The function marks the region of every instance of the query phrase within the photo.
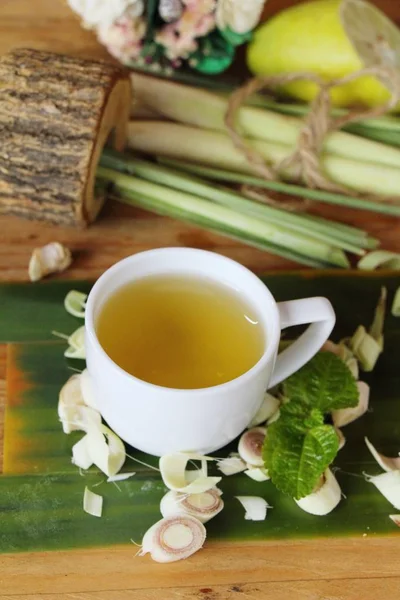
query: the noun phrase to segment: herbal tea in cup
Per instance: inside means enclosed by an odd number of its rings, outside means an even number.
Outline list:
[[[136,254],[121,261],[106,271],[95,284],[88,297],[85,312],[85,345],[87,366],[92,382],[99,410],[109,426],[126,442],[138,449],[158,456],[177,451],[212,452],[232,441],[247,427],[261,405],[266,389],[275,385],[297,370],[311,358],[328,338],[335,321],[334,311],[326,298],[310,298],[277,303],[265,284],[255,275],[238,263],[212,252],[185,248],[163,248]],[[312,323],[299,339],[278,356],[281,330],[288,326]]]
[[[241,375],[253,367],[261,357],[265,348],[265,333],[262,321],[255,308],[234,289],[208,278],[178,275],[162,275],[146,277],[124,285],[110,296],[98,316],[96,330],[99,342],[110,358],[128,373],[146,382],[170,388],[193,389],[210,387],[225,383]]]

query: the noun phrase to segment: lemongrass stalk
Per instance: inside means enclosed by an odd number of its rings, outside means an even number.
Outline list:
[[[379,213],[400,216],[400,207],[395,205],[372,201],[359,198],[348,197],[340,194],[328,192],[322,190],[312,189],[279,181],[270,181],[253,176],[213,167],[209,167],[199,164],[167,158],[158,154],[157,159],[163,165],[175,167],[185,172],[191,173],[219,181],[231,183],[244,184],[272,190],[284,194],[310,199],[316,201],[346,206],[358,209],[364,209]],[[376,247],[374,239],[370,248]],[[348,228],[349,226],[341,224],[339,226]]]
[[[305,117],[310,111],[310,105],[298,103],[286,103],[270,99],[260,94],[256,94],[248,100],[248,104],[262,108],[268,109],[288,115]],[[386,130],[390,132],[396,131],[400,132],[400,120],[398,117],[389,115],[366,119],[358,121],[357,125],[380,130]],[[334,107],[331,111],[331,115],[335,117],[343,116],[349,112],[345,109]],[[346,128],[353,127],[353,124],[346,126]]]
[[[115,189],[123,192],[126,197],[126,192],[131,192],[135,202],[140,202],[141,197],[152,200],[161,209],[168,210],[173,217],[178,213],[185,219],[189,216],[197,223],[206,225],[213,223],[220,228],[239,237],[244,234],[252,238],[259,244],[270,244],[278,246],[307,258],[341,267],[347,267],[349,263],[343,252],[338,248],[314,239],[286,229],[282,226],[267,223],[231,210],[225,207],[186,193],[159,185],[139,178],[124,174],[102,167],[98,167],[97,176],[113,183]]]
[[[201,129],[168,122],[148,121],[135,121],[128,125],[128,143],[131,148],[138,151],[202,164],[243,173],[253,174],[253,168],[241,152],[234,147],[228,135],[222,132]],[[368,193],[395,196],[400,192],[400,170],[389,166],[361,162],[327,154],[321,156],[322,167],[330,180],[354,190]],[[255,148],[269,164],[278,164],[292,152],[288,146],[257,140],[247,140],[248,144]],[[353,204],[368,208],[368,201],[361,202],[358,198],[356,202],[346,201],[348,206]],[[286,170],[283,175],[289,179],[296,179],[293,170]]]
[[[224,96],[205,90],[183,85],[178,83],[140,75],[133,75],[133,82],[137,98],[142,103],[154,111],[175,121],[202,128],[220,131],[226,131],[224,119],[227,110],[228,102]],[[303,125],[302,121],[294,117],[290,117],[265,109],[245,105],[240,108],[237,114],[237,124],[242,134],[248,137],[270,142],[289,145],[293,150]],[[324,150],[335,155],[352,159],[355,155],[360,160],[397,167],[400,167],[400,151],[394,148],[344,132],[338,131],[327,135]]]
[[[197,178],[148,162],[109,151],[104,151],[100,162],[102,166],[138,176],[149,181],[168,186],[215,202],[231,209],[267,222],[279,225],[284,224],[285,228],[304,234],[309,235],[324,242],[332,244],[359,255],[365,254],[363,248],[368,246],[365,240],[354,239],[355,236],[343,235],[339,228],[336,232],[335,225],[327,221],[314,221],[307,216],[293,213],[251,201],[230,190],[212,186]]]

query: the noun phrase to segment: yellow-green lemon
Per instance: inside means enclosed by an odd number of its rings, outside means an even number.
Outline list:
[[[379,64],[389,65],[398,69],[400,74],[400,30],[379,10],[373,5],[363,0],[313,0],[296,5],[281,12],[259,27],[248,47],[247,58],[249,68],[255,75],[272,75],[288,73],[313,72],[330,81],[355,72],[364,67]],[[375,106],[388,100],[389,92],[374,76],[365,76],[350,83],[333,89],[332,98],[335,105],[341,106],[360,105]],[[285,91],[297,99],[309,101],[316,95],[316,85],[307,81],[299,81],[284,86]]]

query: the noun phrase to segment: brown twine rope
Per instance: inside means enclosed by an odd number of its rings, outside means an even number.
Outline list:
[[[326,136],[348,124],[367,119],[379,117],[396,107],[400,101],[400,75],[395,69],[383,66],[366,68],[331,82],[326,82],[313,73],[300,73],[275,76],[254,78],[231,94],[225,118],[225,125],[234,144],[244,155],[256,173],[268,180],[278,180],[282,172],[290,170],[297,179],[303,179],[308,187],[349,194],[348,189],[329,180],[323,172],[320,160],[321,153]],[[237,130],[236,121],[237,112],[246,100],[252,95],[266,88],[274,88],[298,80],[307,80],[315,83],[319,88],[319,92],[313,101],[298,138],[296,147],[293,153],[273,166],[267,164],[262,154],[248,144]],[[330,92],[331,88],[351,82],[365,75],[376,76],[391,92],[391,99],[381,106],[365,110],[353,110],[338,118],[332,118]],[[373,198],[381,201],[387,200],[379,196]],[[350,194],[355,195],[351,190]]]

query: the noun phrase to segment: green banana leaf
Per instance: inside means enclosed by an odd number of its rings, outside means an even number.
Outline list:
[[[58,341],[49,342],[53,328],[69,333],[83,322],[64,314],[62,300],[69,289],[89,290],[89,283],[53,282],[32,286],[28,284],[0,286],[1,312],[0,339],[24,342],[9,345],[7,372],[8,390],[5,431],[4,473],[0,478],[0,552],[61,549],[103,546],[140,541],[147,528],[160,518],[159,503],[165,489],[158,472],[129,459],[123,469],[137,472],[134,477],[116,485],[105,482],[105,477],[94,469],[83,475],[70,463],[71,447],[82,434],[64,435],[57,417],[58,391],[72,372],[69,367],[82,367],[82,363],[66,361],[63,356],[64,345]],[[385,329],[385,351],[373,373],[361,377],[371,385],[371,410],[362,418],[343,429],[348,442],[335,461],[337,478],[346,497],[332,513],[325,517],[315,517],[301,511],[293,501],[276,490],[271,482],[257,483],[242,474],[223,478],[221,484],[226,509],[207,525],[209,539],[254,540],[396,534],[399,530],[388,517],[395,510],[364,477],[363,473],[377,474],[381,471],[365,446],[363,439],[366,434],[383,453],[395,456],[400,449],[400,371],[397,357],[400,344],[400,320],[388,316]],[[390,300],[400,281],[399,274],[334,274],[309,272],[304,274],[271,275],[264,279],[278,300],[324,294],[331,299],[338,316],[335,338],[351,334],[359,323],[370,324],[381,285],[387,285]],[[245,522],[243,510],[235,495],[261,495],[272,505],[265,522]],[[99,520],[84,513],[82,506],[85,485],[104,497],[103,517]],[[157,459],[128,448],[128,453],[150,465],[157,466]],[[234,443],[217,454],[223,457],[238,446]]]

